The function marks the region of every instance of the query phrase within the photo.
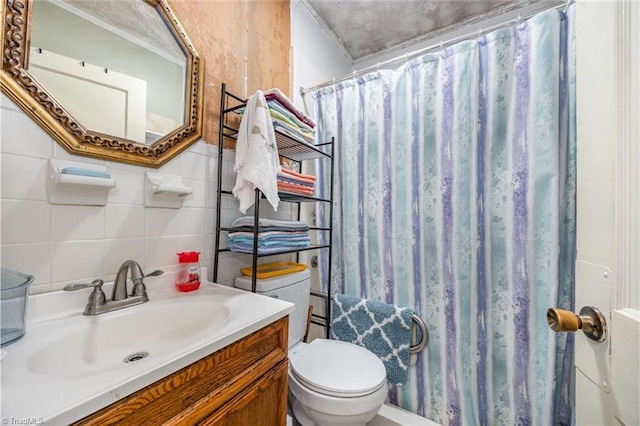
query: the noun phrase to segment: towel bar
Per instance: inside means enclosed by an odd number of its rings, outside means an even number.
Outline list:
[[[413,313],[412,320],[420,330],[421,334],[421,341],[415,344],[410,347],[410,353],[415,354],[419,353],[424,350],[428,343],[429,336],[427,328],[425,322],[417,315]]]

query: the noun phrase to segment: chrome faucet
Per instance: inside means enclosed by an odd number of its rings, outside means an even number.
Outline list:
[[[103,280],[98,279],[89,284],[69,284],[64,287],[64,291],[73,291],[92,287],[93,289],[84,311],[84,315],[96,315],[127,307],[144,303],[149,300],[144,282],[144,278],[163,274],[163,271],[157,270],[145,275],[138,263],[132,260],[126,260],[119,268],[114,282],[111,300],[107,300],[102,289]],[[127,291],[127,276],[129,272],[133,286],[130,295]]]
[[[112,301],[118,301],[128,299],[127,290],[127,275],[130,270],[131,280],[134,286],[131,296],[142,296],[144,300],[141,303],[148,301],[148,297],[146,291],[143,281],[144,275],[141,268],[138,263],[132,260],[126,260],[120,267],[118,271],[114,282],[112,294]]]

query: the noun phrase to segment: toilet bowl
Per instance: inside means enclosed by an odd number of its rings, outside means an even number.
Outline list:
[[[289,392],[290,404],[299,423],[304,426],[323,425],[363,425],[376,415],[387,396],[386,371],[382,362],[368,350],[352,344],[333,340],[317,339],[309,344],[299,343],[289,350]]]
[[[289,402],[298,423],[304,426],[355,425],[364,425],[376,415],[386,398],[388,393],[385,367],[381,360],[369,350],[353,344],[334,340],[316,339],[309,344],[301,342],[305,333],[310,294],[310,277],[309,270],[256,281],[256,292],[271,297],[275,297],[295,304],[295,309],[289,319]],[[247,277],[236,277],[235,287],[247,290],[251,289],[251,279]]]

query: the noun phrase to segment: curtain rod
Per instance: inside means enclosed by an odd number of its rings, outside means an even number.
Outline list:
[[[476,38],[485,33],[517,23],[529,18],[541,12],[552,9],[556,9],[564,6],[566,11],[575,0],[557,0],[551,3],[545,2],[545,6],[539,7],[524,14],[500,23],[492,25],[486,28],[480,28],[476,31],[467,33],[444,42],[440,42],[396,57],[362,69],[353,72],[306,89],[302,87],[299,88],[300,95],[304,98],[307,93],[336,83],[354,78],[378,69],[381,67],[404,61],[405,62],[432,50],[448,47],[462,41]]]

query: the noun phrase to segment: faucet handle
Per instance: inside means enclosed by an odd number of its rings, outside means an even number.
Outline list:
[[[75,283],[66,285],[63,289],[66,291],[73,291],[86,288],[94,288],[90,295],[86,306],[85,307],[84,315],[94,315],[96,312],[96,308],[102,305],[106,305],[106,297],[102,289],[102,285],[104,284],[103,280],[99,279],[95,279],[91,284],[83,283]]]
[[[146,291],[146,287],[142,278],[134,281],[134,285],[132,289],[131,296],[143,296],[143,298],[148,298]],[[161,270],[156,270],[143,276],[143,278],[152,277],[161,275],[165,272]]]
[[[165,272],[162,270],[156,270],[150,273],[146,274],[145,274],[143,278],[159,276],[163,274]]]
[[[101,292],[101,287],[104,283],[102,279],[97,279],[90,283],[74,283],[65,285],[63,289],[65,291],[74,291],[82,289],[89,288],[93,287],[95,289],[99,289]]]

